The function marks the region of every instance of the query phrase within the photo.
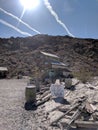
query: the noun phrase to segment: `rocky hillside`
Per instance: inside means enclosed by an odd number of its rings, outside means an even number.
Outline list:
[[[23,75],[32,75],[36,66],[40,66],[41,68],[40,61],[40,56],[39,52],[42,51],[43,51],[51,53],[58,55],[65,64],[67,64],[68,68],[74,72],[75,73],[78,71],[90,72],[91,73],[94,75],[98,75],[98,40],[94,39],[86,39],[74,38],[67,36],[59,36],[39,35],[35,35],[35,36],[23,38],[18,37],[16,38],[11,37],[11,38],[6,39],[0,38],[0,66],[3,66],[8,67],[9,71],[9,77],[17,76],[17,75],[21,73]]]

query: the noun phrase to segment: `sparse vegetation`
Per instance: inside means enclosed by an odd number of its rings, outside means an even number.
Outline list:
[[[73,72],[73,76],[80,80],[82,83],[85,83],[90,80],[93,75],[92,72],[83,67],[81,68],[77,71]]]

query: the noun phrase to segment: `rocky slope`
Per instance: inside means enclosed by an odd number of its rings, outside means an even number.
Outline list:
[[[18,38],[13,38],[13,37],[6,39],[0,38],[0,66],[4,66],[8,67],[9,71],[9,77],[17,76],[20,72],[23,75],[29,75],[29,76],[33,74],[35,67],[39,65],[41,68],[40,61],[40,51],[44,51],[58,55],[65,64],[67,64],[68,68],[74,72],[76,73],[78,71],[88,72],[92,73],[94,75],[98,75],[98,40],[96,39],[86,39],[74,38],[67,36],[59,36],[39,35],[35,35],[35,36],[24,38],[16,37]]]

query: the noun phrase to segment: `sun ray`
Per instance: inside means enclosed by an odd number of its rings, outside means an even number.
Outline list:
[[[37,33],[37,34],[41,34],[41,32],[40,32],[34,28],[32,27],[28,24],[21,20],[16,16],[9,12],[1,8],[0,7],[0,11],[1,11],[11,17],[18,21],[20,21],[20,23],[21,23],[31,30]]]
[[[19,26],[20,22],[22,19],[25,12],[25,8],[23,8],[23,10],[18,22],[17,27]]]

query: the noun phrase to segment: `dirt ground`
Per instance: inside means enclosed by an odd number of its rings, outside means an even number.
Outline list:
[[[36,109],[38,110],[32,111],[27,111],[24,109],[25,99],[25,88],[27,84],[27,79],[9,79],[7,80],[0,80],[0,130],[59,130],[58,128],[54,128],[49,126],[49,122],[48,122],[46,114],[46,110],[51,109],[50,103],[51,105],[53,101],[48,102],[41,106]],[[97,88],[98,82],[96,85],[92,84],[86,84],[86,85],[79,83],[81,84],[76,85],[75,90],[69,91],[70,90],[65,90],[65,94],[65,98],[71,103],[80,97],[86,95],[89,97],[89,101],[91,102],[95,101],[98,102],[98,87]],[[96,105],[97,109],[98,107],[98,103]],[[68,93],[70,94],[66,95]],[[50,108],[49,107],[50,105]]]
[[[45,106],[43,105],[39,106],[36,110],[28,110],[30,111],[25,110],[24,106],[25,102],[25,88],[27,84],[28,79],[11,79],[7,80],[3,79],[5,80],[0,80],[0,130],[54,130],[57,128],[51,128],[49,125],[46,115],[45,110]]]
[[[27,83],[26,80],[19,80],[13,79],[15,80],[0,80],[0,130],[38,130],[38,125],[37,127],[38,122],[37,117],[38,117],[37,112],[33,111],[27,111],[24,109],[25,97],[25,88]]]

